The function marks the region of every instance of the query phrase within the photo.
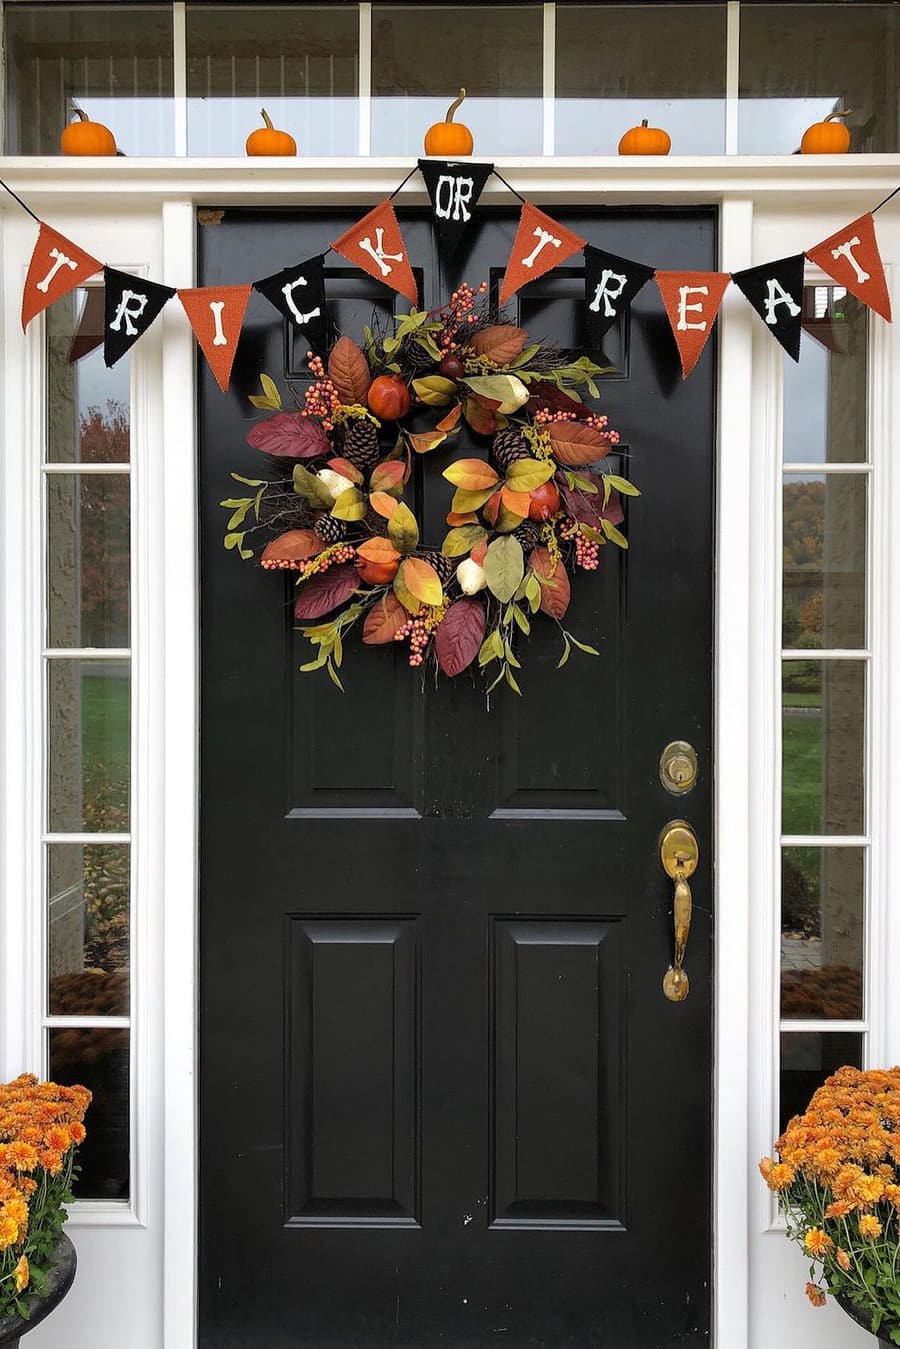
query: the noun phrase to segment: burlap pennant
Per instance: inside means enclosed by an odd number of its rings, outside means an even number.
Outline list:
[[[873,215],[868,212],[805,253],[808,258],[852,294],[888,321],[891,322],[891,308],[884,270],[876,238]]]
[[[226,393],[244,316],[252,288],[248,285],[220,286],[179,290],[178,294],[198,341],[221,390]]]
[[[104,270],[105,296],[104,325],[104,359],[107,367],[112,367],[149,328],[176,292],[173,288],[107,267]]]
[[[681,271],[656,271],[655,276],[678,348],[681,360],[683,377],[687,377],[695,366],[706,343],[716,319],[722,298],[731,278],[728,273]]]
[[[500,303],[504,304],[527,282],[542,276],[585,247],[585,240],[552,219],[529,202],[525,202],[522,207],[519,224],[500,291]]]
[[[42,221],[31,259],[22,296],[22,326],[24,331],[31,319],[101,270],[104,265]]]
[[[418,293],[402,234],[391,201],[386,198],[331,245],[333,249],[361,269],[406,297],[414,305],[418,302]]]

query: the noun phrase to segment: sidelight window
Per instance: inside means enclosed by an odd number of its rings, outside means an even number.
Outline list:
[[[840,287],[811,283],[805,290],[803,352],[799,366],[785,359],[783,415],[781,669],[781,959],[781,1124],[804,1107],[814,1089],[841,1064],[864,1064],[869,1004],[867,945],[870,880],[870,789],[868,772],[872,650],[870,602],[869,524],[873,478],[867,436],[868,328],[866,309]]]
[[[47,389],[43,462],[45,771],[43,852],[45,996],[44,1000],[45,1074],[62,1083],[82,1082],[94,1093],[77,1195],[86,1200],[128,1201],[131,1193],[130,1128],[132,811],[130,383],[127,357],[109,371],[102,360],[102,289],[89,286],[58,302],[47,313]]]

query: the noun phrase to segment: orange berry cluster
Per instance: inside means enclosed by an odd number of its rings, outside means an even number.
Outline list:
[[[476,323],[477,316],[475,312],[478,296],[485,294],[488,288],[487,282],[483,281],[476,290],[464,282],[452,295],[449,302],[442,312],[446,317],[444,329],[439,344],[442,350],[448,352],[455,349],[459,344],[459,328]]]
[[[285,570],[302,572],[301,581],[317,573],[325,571],[334,564],[353,561],[356,555],[355,549],[347,543],[339,543],[323,550],[312,559],[271,558],[262,560],[260,566],[267,570]]]
[[[314,379],[304,393],[304,407],[301,411],[302,417],[315,417],[321,420],[325,431],[334,430],[335,419],[342,406],[342,402],[334,383],[327,375],[321,358],[308,351],[306,359]]]
[[[424,653],[430,639],[431,634],[421,610],[418,614],[410,617],[406,623],[395,633],[394,640],[399,642],[409,638],[410,644],[409,665],[413,667],[421,666],[424,661]]]

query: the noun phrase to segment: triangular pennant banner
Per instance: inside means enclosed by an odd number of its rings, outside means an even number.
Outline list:
[[[795,361],[799,361],[803,305],[805,255],[801,253],[733,273],[732,279],[762,319],[772,334]]]
[[[586,241],[542,212],[527,200],[523,205],[515,239],[501,287],[499,303],[503,304],[527,282],[543,275],[568,259],[574,253],[584,249]]]
[[[199,343],[222,392],[227,391],[241,327],[251,291],[251,285],[181,289],[177,292]]]
[[[656,271],[655,276],[680,354],[683,376],[687,377],[695,366],[711,332],[725,291],[730,281],[728,273],[680,271]]]
[[[175,289],[108,267],[104,267],[105,295],[104,320],[104,359],[107,367],[112,367],[149,328],[167,303],[176,293]]]
[[[586,325],[589,341],[594,348],[599,349],[605,335],[612,325],[629,306],[638,293],[654,274],[653,268],[588,245],[584,248],[585,266],[585,307]]]
[[[324,255],[320,254],[253,283],[253,289],[262,294],[296,329],[302,329],[312,347],[321,352],[326,349],[328,331],[324,274]]]
[[[450,256],[454,252],[472,219],[475,208],[487,181],[493,172],[493,164],[460,162],[429,159],[419,159],[418,164],[424,180],[432,208],[434,222],[441,250]]]
[[[407,251],[391,201],[386,198],[330,246],[361,269],[406,297],[414,306],[418,299],[417,287],[408,258]]]
[[[102,264],[42,221],[28,270],[22,300],[22,325],[24,330],[32,318],[102,269]]]
[[[807,257],[847,290],[888,321],[891,321],[891,308],[884,270],[875,234],[873,214],[867,213],[806,252]]]

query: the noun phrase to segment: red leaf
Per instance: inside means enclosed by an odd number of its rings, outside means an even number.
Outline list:
[[[316,619],[331,613],[352,595],[359,585],[359,577],[354,563],[345,563],[316,574],[301,584],[294,608],[294,616],[298,619]]]
[[[505,365],[514,360],[524,349],[527,337],[525,330],[509,324],[499,324],[486,327],[476,334],[469,345],[474,354],[487,357],[499,366]]]
[[[599,529],[603,518],[618,526],[624,519],[624,512],[619,493],[611,489],[608,503],[604,506],[604,496],[601,476],[596,474],[584,474],[600,485],[600,490],[594,494],[582,492],[576,487],[571,489],[564,482],[559,485],[568,513],[580,522]]]
[[[385,644],[393,641],[396,634],[408,621],[409,616],[403,605],[392,591],[388,591],[374,605],[367,615],[363,629],[363,642],[367,644]]]
[[[268,543],[263,552],[261,561],[303,561],[316,555],[324,549],[325,545],[312,529],[289,530],[279,535]]]
[[[488,410],[479,399],[473,395],[466,398],[463,405],[463,414],[468,424],[476,433],[486,435],[493,435],[496,428],[496,421],[493,411]]]
[[[472,598],[463,598],[452,604],[436,630],[434,639],[437,658],[441,670],[450,677],[456,676],[469,667],[477,655],[483,642],[486,621],[485,608],[479,600]]]
[[[581,467],[595,462],[604,458],[609,454],[612,447],[609,439],[596,429],[576,422],[550,423],[548,430],[553,458],[560,464],[570,467]]]
[[[530,568],[541,580],[541,596],[540,607],[541,611],[560,621],[567,611],[571,596],[570,582],[562,561],[558,560],[554,563],[547,548],[542,545],[533,550],[529,559]]]
[[[366,357],[361,348],[349,337],[343,336],[337,341],[330,354],[328,364],[328,375],[336,387],[342,402],[346,405],[365,404],[366,398],[371,382],[371,374]]]
[[[568,394],[549,381],[541,380],[530,385],[530,397],[526,408],[532,415],[545,407],[553,411],[573,412],[578,420],[586,420],[590,415],[590,410],[584,403]]]
[[[272,456],[306,459],[328,454],[331,448],[329,438],[319,422],[294,412],[281,412],[257,423],[247,435],[246,440],[252,447]]]

